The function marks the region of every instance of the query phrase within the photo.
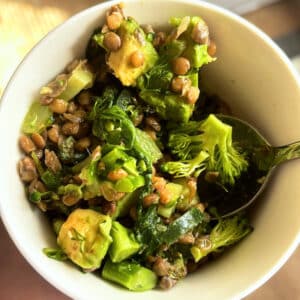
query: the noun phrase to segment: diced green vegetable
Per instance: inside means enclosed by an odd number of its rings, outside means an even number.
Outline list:
[[[102,273],[103,278],[117,283],[123,286],[132,291],[144,291],[152,289],[156,286],[157,282],[157,277],[155,273],[148,269],[136,263],[130,262],[125,261],[120,263],[113,263],[108,260],[105,264]]]
[[[176,121],[181,122],[187,122],[191,116],[193,111],[194,105],[189,104],[188,105],[180,95],[171,93],[167,94],[162,94],[158,92],[149,90],[142,90],[139,95],[140,95],[141,99],[153,107],[160,116],[162,118],[166,120]]]
[[[171,216],[174,212],[176,208],[176,202],[174,203],[170,206],[166,207],[166,206],[160,204],[158,207],[157,211],[158,215],[159,215],[165,218],[170,218]]]
[[[137,128],[136,129],[136,135],[135,148],[138,149],[140,148],[142,151],[150,157],[152,162],[155,163],[160,159],[162,158],[162,153],[156,144],[150,137],[147,133]]]
[[[94,79],[94,75],[87,67],[85,63],[81,62],[78,65],[72,72],[69,76],[67,80],[67,84],[66,88],[59,97],[61,99],[68,101],[75,97],[82,90],[91,87],[93,84]]]
[[[110,234],[112,222],[110,217],[99,213],[90,209],[75,209],[68,217],[68,218],[62,226],[57,239],[58,244],[71,261],[86,270],[93,270],[100,267],[102,260],[105,256],[112,241]]]
[[[166,231],[162,232],[160,238],[161,242],[165,243],[169,245],[175,242],[179,239],[179,237],[190,231],[202,222],[206,221],[205,220],[205,217],[203,213],[199,210],[196,208],[191,208],[190,210],[185,213],[168,226]]]
[[[34,101],[36,102],[33,102],[26,115],[23,121],[22,128],[22,132],[26,134],[39,133],[46,129],[49,126],[53,123],[53,114],[50,109],[46,106],[41,105],[38,101]]]
[[[137,253],[141,246],[136,240],[134,235],[133,232],[122,225],[118,222],[117,221],[113,221],[112,225],[111,234],[113,241],[110,247],[109,252],[112,262],[117,263],[122,261],[128,258],[134,254]]]
[[[135,165],[135,160],[132,156],[131,158],[126,152],[125,153],[121,147],[112,147],[114,148],[103,156],[101,161],[104,163],[105,167],[105,171],[108,172],[112,170],[121,168],[125,163],[130,161],[130,166],[131,164],[132,168],[126,168],[129,170],[133,170]]]
[[[116,191],[120,192],[131,193],[137,189],[145,185],[145,182],[144,177],[139,175],[137,176],[128,175],[128,176],[124,178],[117,181],[116,180],[115,187]]]
[[[207,64],[216,60],[216,58],[211,57],[208,53],[207,51],[208,47],[207,45],[201,45],[197,44],[195,45],[190,45],[186,50],[184,54],[187,58],[189,58],[193,67],[198,68],[202,67],[203,65]]]
[[[113,212],[112,218],[115,219],[119,217],[123,217],[127,215],[128,214],[131,207],[137,204],[138,198],[139,200],[139,195],[141,192],[140,188],[134,191],[135,192],[125,194],[123,198],[118,201],[117,200],[116,209],[114,213]]]

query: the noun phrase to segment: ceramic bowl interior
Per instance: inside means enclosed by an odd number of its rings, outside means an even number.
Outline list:
[[[142,294],[130,292],[102,280],[97,275],[80,273],[73,265],[52,260],[44,256],[41,249],[46,246],[55,246],[55,241],[49,225],[39,211],[29,204],[25,197],[23,186],[18,177],[16,166],[21,156],[17,142],[23,118],[31,102],[37,97],[39,88],[50,80],[64,68],[73,58],[82,56],[88,39],[94,28],[104,23],[105,10],[113,3],[103,3],[77,15],[52,32],[33,49],[16,71],[3,96],[0,117],[0,133],[3,143],[1,149],[0,189],[1,193],[0,205],[2,218],[11,237],[23,255],[41,275],[56,287],[71,297],[78,299],[114,299],[133,300],[141,297],[145,300],[164,299],[230,299],[244,296],[252,291],[270,277],[286,260],[295,248],[299,239],[300,225],[299,213],[300,209],[300,161],[294,161],[283,165],[276,171],[265,193],[255,205],[252,221],[255,230],[248,238],[217,260],[190,276],[168,292],[154,290]],[[295,73],[288,60],[267,36],[242,19],[224,10],[200,1],[182,1],[176,0],[158,1],[126,0],[125,10],[126,14],[135,17],[139,22],[155,26],[163,26],[171,16],[200,15],[206,20],[218,48],[218,60],[203,69],[203,82],[211,92],[216,93],[228,102],[236,115],[255,125],[273,145],[285,144],[300,139],[300,86]]]

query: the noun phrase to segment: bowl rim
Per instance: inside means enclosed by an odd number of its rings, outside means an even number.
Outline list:
[[[206,2],[202,0],[163,0],[163,1],[168,2],[172,5],[183,2],[188,5],[194,5],[200,7],[204,7],[226,16],[253,33],[267,44],[274,51],[277,56],[284,64],[300,88],[300,76],[293,65],[290,60],[280,47],[265,33],[260,29],[242,17],[231,11],[218,5]],[[0,117],[4,106],[7,105],[9,92],[14,83],[16,75],[20,72],[25,61],[35,53],[43,42],[53,36],[62,28],[77,21],[75,20],[89,14],[93,10],[104,10],[115,4],[120,3],[122,0],[112,0],[94,5],[79,12],[73,15],[47,33],[41,40],[36,43],[21,61],[11,76],[5,88],[2,96],[0,100]],[[0,217],[8,234],[20,253],[39,275],[40,275],[55,288],[64,294],[76,300],[76,295],[72,290],[65,287],[61,281],[39,265],[24,249],[24,245],[21,245],[14,234],[14,230],[10,225],[9,216],[5,214],[0,199]],[[260,287],[274,275],[286,262],[296,249],[300,241],[300,227],[299,232],[278,261],[267,271],[249,286],[244,290],[240,292],[236,292],[235,299],[240,299],[247,296]],[[126,10],[126,3],[141,3],[145,0],[124,0]],[[151,0],[152,3],[159,2],[162,0]],[[0,167],[0,173],[4,171]],[[1,124],[1,116],[0,121]]]

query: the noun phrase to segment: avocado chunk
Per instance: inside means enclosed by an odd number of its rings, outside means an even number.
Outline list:
[[[138,77],[153,67],[158,58],[158,54],[150,41],[147,40],[144,32],[137,22],[132,18],[129,17],[123,21],[117,32],[121,39],[121,47],[116,51],[109,52],[107,63],[112,70],[115,76],[121,81],[124,86],[136,86],[136,81]],[[138,67],[134,67],[131,62],[131,55],[136,52],[139,51],[143,55],[144,61],[142,65]],[[99,45],[105,48],[103,41],[104,41],[104,34],[101,33],[94,36],[94,38]]]
[[[165,187],[170,196],[170,201],[165,205],[161,205],[161,203],[158,207],[158,214],[166,218],[169,218],[175,210],[177,204],[178,198],[179,200],[182,194],[183,188],[183,186],[182,185],[170,182],[166,184],[166,187]]]
[[[134,254],[140,249],[141,245],[137,242],[133,233],[130,229],[128,229],[116,221],[113,221],[112,225],[111,234],[113,241],[110,247],[109,252],[112,262],[117,263],[122,261],[128,258]]]
[[[112,263],[109,259],[105,264],[102,273],[103,278],[117,283],[127,288],[132,291],[144,291],[152,289],[156,286],[157,282],[157,278],[156,274],[149,269],[146,268],[137,263],[132,262],[124,261],[120,263]]]
[[[142,100],[150,105],[155,108],[156,112],[160,115],[160,117],[166,120],[176,121],[181,122],[187,122],[192,114],[193,112],[194,105],[186,103],[184,99],[180,95],[172,93],[167,94],[163,94],[155,91],[147,90],[142,90],[139,94]]]
[[[110,234],[112,223],[111,217],[99,213],[90,209],[76,209],[69,215],[67,220],[63,224],[60,229],[57,241],[58,244],[71,261],[85,270],[94,270],[100,267],[102,260],[106,254],[112,241]]]
[[[118,192],[132,193],[134,191],[145,184],[144,176],[139,175],[136,164],[136,160],[134,157],[130,156],[119,148],[115,147],[114,149],[109,152],[104,156],[103,155],[102,161],[105,166],[105,170],[101,176],[107,176],[109,171],[117,170],[122,169],[127,172],[127,176],[118,180],[112,182],[113,184],[113,188]]]

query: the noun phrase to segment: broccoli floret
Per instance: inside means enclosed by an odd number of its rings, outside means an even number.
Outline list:
[[[222,184],[228,184],[233,185],[236,178],[240,176],[241,173],[247,169],[248,163],[245,158],[245,155],[239,152],[232,141],[232,127],[219,120],[215,115],[211,114],[203,122],[190,122],[178,129],[173,131],[170,135],[168,145],[172,152],[181,159],[191,159],[197,156],[201,151],[205,151],[209,155],[205,162],[207,171],[215,171],[219,173],[219,179]]]
[[[163,164],[161,168],[163,169],[161,170],[170,174],[174,175],[175,178],[183,177],[187,177],[192,175],[196,176],[196,177],[200,175],[201,172],[205,170],[206,166],[205,162],[209,156],[205,151],[201,151],[195,158],[189,160],[175,161],[171,161]]]
[[[220,219],[216,226],[212,230],[209,236],[202,239],[200,239],[199,245],[191,247],[191,252],[193,256],[195,261],[198,262],[202,258],[213,252],[221,252],[224,248],[234,244],[239,241],[247,235],[252,232],[252,228],[246,218],[239,215],[235,215],[235,216],[223,219]]]

